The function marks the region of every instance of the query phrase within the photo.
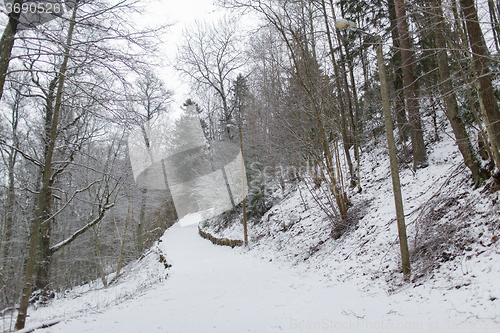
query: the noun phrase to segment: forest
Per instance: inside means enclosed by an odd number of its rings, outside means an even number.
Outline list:
[[[391,227],[397,233],[398,273],[408,284],[431,274],[440,262],[462,254],[468,247],[458,227],[438,228],[439,222],[462,197],[460,193],[477,191],[495,199],[500,188],[500,120],[498,76],[500,66],[500,2],[495,0],[357,0],[215,0],[223,14],[217,21],[198,21],[185,27],[179,39],[175,59],[165,59],[162,50],[174,20],[166,15],[165,24],[148,26],[141,19],[150,2],[134,0],[4,0],[2,11],[3,33],[0,43],[0,157],[0,310],[3,316],[15,316],[15,330],[24,328],[29,305],[44,306],[59,293],[99,279],[104,287],[116,283],[123,267],[139,259],[187,210],[175,205],[168,183],[161,189],[151,189],[135,180],[130,154],[133,132],[143,137],[149,150],[146,124],[167,114],[178,115],[193,110],[203,129],[203,137],[209,150],[223,142],[240,148],[247,182],[246,196],[236,195],[227,210],[199,224],[220,236],[235,223],[245,231],[236,237],[246,246],[294,227],[294,222],[279,221],[280,230],[268,230],[260,221],[291,192],[299,194],[306,211],[314,210],[325,224],[329,241],[341,239],[353,231],[367,202],[354,199],[361,194],[384,195],[373,186],[362,186],[374,162],[387,161],[385,179],[391,179],[390,201],[397,209]],[[429,157],[444,140],[452,140],[459,153],[454,177],[464,177],[459,191],[446,181],[433,198],[411,210],[404,208],[399,172],[424,177],[430,168],[454,156],[445,149],[439,159]],[[192,90],[180,107],[175,107],[173,83],[160,74],[163,66],[172,66]],[[489,204],[487,244],[495,246],[500,225],[497,198]],[[474,228],[475,208],[472,204],[453,217],[457,225]],[[422,223],[417,231],[405,232],[408,222]],[[193,161],[194,173],[208,172]],[[378,155],[373,157],[373,147],[382,147]],[[324,239],[310,251],[319,251]],[[480,242],[470,235],[469,243]]]

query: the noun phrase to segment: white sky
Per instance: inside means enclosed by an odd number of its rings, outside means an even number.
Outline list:
[[[146,6],[146,10],[143,15],[138,16],[138,25],[149,25],[169,23],[173,24],[168,32],[163,39],[165,43],[162,49],[167,59],[163,59],[166,66],[158,73],[165,83],[168,89],[175,92],[173,110],[179,107],[190,96],[189,89],[186,79],[182,80],[174,69],[170,65],[173,63],[182,32],[188,26],[193,25],[194,21],[214,21],[218,18],[224,15],[224,10],[214,5],[212,0],[145,0],[150,3]],[[0,17],[0,29],[2,32],[7,18],[3,13]],[[4,1],[0,0],[0,8],[3,9]]]
[[[165,44],[163,48],[167,58],[165,61],[166,66],[160,74],[164,81],[168,89],[174,91],[174,109],[180,106],[189,97],[194,97],[189,94],[189,86],[186,79],[181,79],[178,74],[171,66],[174,62],[178,44],[181,40],[182,32],[185,28],[194,24],[194,21],[214,21],[218,18],[224,15],[224,11],[214,5],[212,0],[157,0],[149,6],[148,10],[149,14],[143,15],[143,19],[147,22],[164,23],[173,23],[168,34],[164,36]]]

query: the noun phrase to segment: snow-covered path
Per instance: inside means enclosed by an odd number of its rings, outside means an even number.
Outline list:
[[[389,297],[385,293],[361,291],[353,282],[347,281],[343,283],[320,280],[318,276],[300,276],[297,270],[258,259],[237,249],[216,246],[198,236],[196,226],[180,227],[177,223],[165,233],[160,244],[172,265],[170,277],[142,294],[105,310],[66,320],[41,332],[118,332],[122,333],[159,332],[199,333],[204,332],[266,332],[329,331],[355,332],[372,331],[414,332],[429,331],[453,331],[456,311],[431,301],[432,297],[425,299],[413,299],[398,295]],[[475,331],[461,328],[460,332]]]

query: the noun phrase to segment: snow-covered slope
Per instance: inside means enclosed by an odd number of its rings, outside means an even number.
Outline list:
[[[382,143],[363,154],[362,167],[362,194],[352,194],[348,228],[339,238],[332,236],[332,225],[304,187],[287,192],[283,201],[267,212],[259,222],[249,225],[250,249],[219,247],[198,236],[196,225],[173,225],[142,259],[126,268],[124,275],[105,289],[99,281],[60,295],[47,306],[29,309],[28,327],[36,327],[43,323],[60,323],[36,331],[47,332],[247,332],[342,331],[347,332],[381,331],[408,332],[434,331],[465,332],[498,332],[500,328],[500,242],[496,241],[499,231],[499,214],[498,193],[490,191],[487,186],[474,190],[471,186],[457,150],[450,139],[442,139],[430,153],[431,166],[414,174],[408,169],[401,169],[401,179],[412,259],[413,275],[411,284],[402,282],[392,188],[385,150]],[[241,223],[236,223],[216,235],[236,239],[242,239]],[[11,317],[3,317],[4,325]]]
[[[500,214],[499,193],[490,190],[492,183],[474,190],[468,172],[452,139],[447,136],[434,145],[429,153],[430,166],[415,173],[408,168],[402,168],[400,173],[413,273],[411,283],[402,282],[401,263],[388,156],[383,142],[364,152],[362,160],[362,194],[355,193],[351,197],[352,204],[348,218],[349,227],[340,238],[333,237],[332,223],[314,201],[304,184],[289,193],[281,203],[275,206],[258,222],[250,226],[249,234],[252,241],[250,253],[255,256],[292,265],[304,275],[318,274],[329,280],[357,285],[360,290],[373,294],[388,295],[400,299],[418,299],[422,306],[438,305],[448,309],[450,313],[465,313],[471,326],[478,328],[483,320],[500,323],[500,244],[497,240],[500,235]],[[242,239],[242,223],[233,223],[229,228],[221,231],[214,225],[208,225],[205,229],[220,237]]]
[[[162,249],[161,242],[155,244],[138,260],[123,268],[119,278],[113,281],[114,273],[106,278],[110,284],[105,288],[101,280],[96,280],[63,293],[56,293],[55,297],[47,306],[35,305],[29,307],[25,332],[29,332],[33,327],[62,321],[87,315],[91,313],[99,313],[110,307],[142,295],[154,286],[168,278],[169,274],[169,260],[166,254]],[[15,311],[1,317],[1,327],[3,332],[13,329],[17,314]]]

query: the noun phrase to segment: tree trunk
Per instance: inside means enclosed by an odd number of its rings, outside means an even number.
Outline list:
[[[354,172],[352,161],[350,155],[349,149],[352,144],[349,139],[348,136],[345,106],[342,94],[343,87],[340,81],[340,75],[337,62],[335,60],[334,50],[332,42],[332,38],[329,25],[327,12],[326,11],[326,6],[323,0],[322,1],[323,13],[327,35],[332,64],[334,68],[335,78],[335,82],[337,87],[339,102],[341,126],[341,133],[343,140],[344,151],[348,165],[349,171],[351,178],[351,186],[354,187],[356,186],[356,175]],[[346,86],[345,88],[347,93],[347,79],[344,72],[343,78]],[[331,8],[332,14],[335,20],[335,13],[332,6]],[[338,35],[338,39],[340,40],[340,35]],[[330,2],[331,6],[333,4]]]
[[[32,284],[37,256],[37,250],[40,226],[45,216],[45,212],[50,198],[48,196],[50,190],[49,186],[50,184],[52,160],[57,134],[57,130],[63,90],[70,50],[72,40],[76,14],[78,6],[75,3],[70,23],[65,47],[64,48],[64,58],[60,70],[60,74],[56,97],[56,101],[52,123],[52,128],[47,155],[45,159],[42,182],[42,186],[38,198],[38,206],[35,212],[35,218],[32,227],[30,237],[28,260],[27,260],[22,292],[20,302],[16,324],[16,330],[24,329],[28,306],[33,286]]]
[[[145,214],[147,198],[147,189],[141,189],[141,206],[140,210],[139,223],[137,227],[137,234],[136,238],[137,242],[137,250],[140,256],[141,252],[142,253],[144,245],[143,244],[144,231],[145,219]]]
[[[437,57],[441,79],[440,84],[441,92],[444,100],[446,113],[452,127],[456,141],[465,163],[470,170],[475,183],[478,185],[487,178],[489,177],[488,173],[482,169],[480,164],[474,151],[464,124],[459,115],[459,108],[453,88],[449,68],[449,63],[444,33],[445,25],[444,19],[441,7],[441,0],[436,0],[434,4],[430,5],[434,7],[436,24],[435,38],[437,51]]]
[[[356,185],[358,180],[354,171],[349,149],[354,145],[353,140],[352,140],[355,135],[354,130],[355,128],[353,111],[352,100],[348,83],[345,67],[345,62],[340,42],[339,43],[339,50],[342,61],[341,72],[342,70],[342,76],[344,83],[344,87],[346,95],[347,107],[348,114],[350,122],[350,131],[347,125],[347,121],[345,113],[342,116],[342,128],[343,144],[349,169],[350,176],[351,178],[350,185],[353,189]],[[340,34],[337,30],[338,36],[340,36]]]
[[[17,12],[13,11],[9,14],[9,20],[5,28],[1,39],[0,40],[0,100],[3,94],[3,89],[11,56],[12,49],[14,44],[15,37],[17,30],[18,21],[21,11]],[[22,4],[23,0],[14,0],[13,5],[18,4]]]
[[[500,52],[500,41],[499,43],[500,35],[500,29],[499,24],[496,13],[495,5],[493,1],[494,0],[488,0],[489,11],[490,17],[490,21],[494,39],[495,45],[497,52]]]
[[[401,48],[402,67],[405,97],[410,123],[410,132],[412,140],[413,159],[414,163],[414,169],[423,168],[428,166],[426,150],[424,140],[420,114],[419,109],[418,95],[416,89],[413,68],[413,60],[410,39],[406,17],[405,5],[404,0],[395,0],[395,4],[397,19],[397,23]]]
[[[394,69],[394,79],[395,101],[395,112],[399,136],[399,140],[404,144],[408,141],[408,120],[406,114],[403,87],[403,73],[401,65],[401,57],[399,35],[397,28],[397,18],[394,0],[388,0],[388,4],[390,23],[391,33],[394,50],[395,51],[392,58],[392,62]]]
[[[347,124],[346,117],[344,112],[345,108],[341,108],[341,132],[343,140],[343,146],[345,155],[349,170],[350,178],[351,176],[350,186],[354,188],[356,185],[356,175],[354,172],[353,166],[349,150],[351,145],[353,145],[349,141],[350,136],[347,129]]]
[[[246,193],[245,184],[246,184],[245,179],[245,170],[243,156],[243,144],[242,123],[241,119],[240,117],[239,131],[240,147],[241,159],[242,157],[241,164],[241,169],[242,191],[242,211],[243,217],[244,239],[244,245],[248,247],[248,238],[247,221],[246,202],[246,198],[245,191]]]
[[[8,258],[10,251],[14,222],[14,214],[15,192],[14,181],[15,183],[14,173],[14,169],[16,158],[16,151],[12,148],[8,157],[8,183],[6,199],[4,208],[5,210],[4,229],[4,233],[2,241],[2,274],[4,274],[4,269],[6,265],[9,260]]]
[[[344,45],[346,53],[346,56],[349,62],[349,68],[350,80],[353,91],[354,107],[354,116],[353,123],[354,127],[355,143],[355,156],[357,164],[357,183],[358,193],[362,192],[361,184],[360,167],[360,156],[359,151],[360,153],[359,138],[359,125],[358,127],[360,111],[359,103],[355,81],[353,70],[354,67],[352,63],[349,52],[346,46]]]
[[[52,220],[48,220],[40,226],[39,262],[38,264],[35,284],[35,288],[46,292],[50,282],[50,269],[52,252],[50,250],[50,244],[52,232]],[[44,141],[44,157],[47,157],[51,134],[54,109],[55,89],[57,88],[58,78],[57,74],[50,82],[46,97],[45,98],[45,116]],[[48,205],[45,208],[44,216],[50,216],[53,201],[51,187],[52,189],[53,181],[52,179],[49,184],[49,190],[47,194]],[[45,297],[43,293],[41,297]],[[42,178],[43,174],[39,176]]]
[[[113,281],[117,279],[120,276],[123,259],[123,255],[125,246],[126,235],[129,223],[130,223],[131,217],[130,207],[130,203],[129,202],[128,212],[127,210],[127,215],[124,232],[122,239],[122,242],[120,250],[120,254],[116,272],[115,276],[113,279]]]
[[[42,291],[42,297],[44,297],[49,288],[50,280],[50,268],[52,257],[52,253],[50,250],[50,244],[52,228],[52,220],[48,220],[40,226],[40,234],[39,253],[36,277],[35,284],[35,289]],[[50,210],[51,202],[47,203],[47,209],[44,215],[44,217],[50,216]],[[50,190],[47,194],[48,200],[52,201],[52,194]]]
[[[2,277],[0,287],[1,285],[1,295],[2,303],[6,304],[8,300],[7,292],[12,282],[11,277],[13,274],[13,260],[9,257],[12,244],[12,239],[15,220],[14,219],[15,189],[14,169],[16,158],[16,151],[13,148],[8,155],[8,184],[5,205],[4,204],[5,214],[3,235],[1,245],[1,262],[0,273]]]
[[[15,196],[15,174],[14,174],[17,155],[17,149],[19,145],[17,134],[17,130],[19,121],[19,106],[21,94],[18,90],[12,108],[12,115],[11,119],[12,133],[12,146],[10,150],[7,154],[7,167],[8,181],[6,197],[4,205],[4,215],[5,213],[4,224],[3,237],[1,245],[1,264],[0,271],[3,277],[2,283],[5,287],[6,279],[11,276],[12,261],[9,257],[12,244],[12,239],[15,222],[14,214]],[[6,290],[2,287],[2,297],[4,298]]]
[[[94,231],[95,251],[96,263],[99,274],[104,287],[107,287],[107,281],[105,272],[103,267],[102,260],[100,252],[100,246],[99,229],[97,225],[93,227]]]
[[[487,57],[488,53],[483,42],[483,35],[479,23],[476,9],[473,0],[460,0],[461,7],[465,17],[467,31],[469,38],[470,47],[472,52],[474,68],[477,74],[479,99],[482,106],[483,115],[486,125],[487,132],[491,145],[491,149],[493,154],[493,158],[498,168],[500,168],[500,112],[496,97],[495,98],[492,82],[492,76],[489,67],[489,61]]]
[[[391,173],[395,203],[399,239],[403,273],[405,281],[409,281],[411,276],[411,269],[407,239],[405,219],[403,205],[401,189],[397,156],[397,150],[394,138],[388,88],[385,63],[383,55],[381,37],[378,35],[377,55],[377,59],[379,71],[379,75],[381,84],[381,91],[386,132],[389,152]]]

